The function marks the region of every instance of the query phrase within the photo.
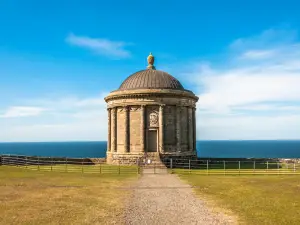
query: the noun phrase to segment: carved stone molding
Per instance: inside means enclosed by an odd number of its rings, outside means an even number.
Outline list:
[[[140,111],[141,107],[139,106],[129,106],[130,111],[134,111],[132,112],[136,111]]]
[[[159,117],[157,112],[156,111],[152,111],[151,113],[150,111],[149,118],[149,126],[152,127],[158,127],[159,125]]]

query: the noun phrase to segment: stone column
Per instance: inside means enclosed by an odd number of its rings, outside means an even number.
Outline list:
[[[108,132],[107,147],[107,151],[111,151],[111,109],[109,108],[107,109],[108,115]]]
[[[117,138],[116,131],[117,133],[116,118],[117,108],[112,108],[111,111],[111,115],[112,119],[111,124],[112,122],[111,131],[111,143],[112,151],[116,152],[117,150]]]
[[[177,147],[177,151],[181,151],[181,108],[182,107],[178,106],[176,108],[176,133]]]
[[[124,119],[125,120],[124,123],[125,132],[124,145],[124,152],[129,152],[129,108],[130,107],[126,106],[124,108],[124,114],[125,112]]]
[[[141,122],[140,126],[141,125],[140,129],[141,135],[140,139],[141,141],[140,146],[141,144],[141,152],[145,152],[145,105],[141,105]]]
[[[160,105],[159,110],[159,149],[160,153],[164,153],[164,115],[163,117],[164,111],[164,105]]]
[[[197,147],[196,144],[196,140],[197,142],[196,137],[196,108],[193,108],[193,122],[192,120],[193,124],[193,140],[194,142],[193,149],[195,152]]]
[[[192,113],[192,108],[190,107],[188,107],[188,141],[189,151],[193,151],[194,144],[193,141],[194,137],[193,132],[194,127],[193,129]]]

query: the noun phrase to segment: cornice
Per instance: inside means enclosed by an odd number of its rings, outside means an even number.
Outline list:
[[[191,98],[197,102],[199,98],[192,92],[187,90],[181,91],[183,90],[179,90],[159,89],[148,89],[150,90],[145,89],[142,89],[138,90],[134,90],[118,91],[114,91],[110,93],[106,98],[105,96],[105,101],[107,102],[111,100],[120,99],[138,98],[149,97],[172,97],[176,98],[181,97]]]

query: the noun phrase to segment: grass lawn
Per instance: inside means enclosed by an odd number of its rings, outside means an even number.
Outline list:
[[[258,225],[259,224],[267,225],[268,224],[285,225],[300,224],[300,176],[294,175],[279,176],[275,175],[263,176],[265,175],[239,176],[224,176],[216,175],[212,176],[186,175],[181,174],[179,177],[188,182],[192,185],[196,186],[195,190],[202,198],[207,199],[210,203],[222,208],[228,209],[237,215],[241,219],[241,223]]]
[[[133,173],[120,174],[100,174],[47,172],[16,168],[14,167],[0,166],[0,224],[98,224],[111,224],[118,220],[118,216],[122,215],[125,197],[129,195],[129,190],[123,190],[119,188],[137,179],[137,175]]]

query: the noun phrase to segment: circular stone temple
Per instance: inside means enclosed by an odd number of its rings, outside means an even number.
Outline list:
[[[195,108],[198,98],[193,92],[186,90],[178,80],[169,74],[165,72],[157,70],[154,66],[154,56],[150,53],[147,59],[148,65],[146,70],[142,70],[131,75],[122,83],[118,90],[112,92],[104,99],[107,103],[108,115],[107,163],[112,164],[134,164],[139,160],[144,159],[149,157],[153,158],[191,158],[196,157],[196,123]]]

